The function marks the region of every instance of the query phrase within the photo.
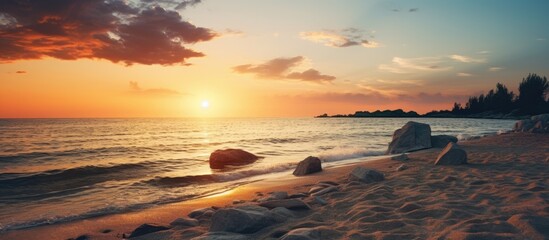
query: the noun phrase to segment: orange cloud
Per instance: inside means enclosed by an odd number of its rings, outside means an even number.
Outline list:
[[[304,62],[305,58],[301,56],[297,56],[292,58],[278,58],[270,60],[265,63],[256,65],[250,64],[241,65],[233,67],[233,70],[238,73],[245,74],[245,73],[254,74],[259,78],[272,79],[291,79],[303,81],[320,83],[334,81],[336,77],[322,74],[317,70],[313,69],[309,69],[303,72],[292,71],[292,69],[298,66]]]
[[[50,1],[32,0],[23,2],[15,0],[7,0],[2,2],[0,9],[1,19],[9,19],[1,22],[0,35],[0,62],[7,62],[24,59],[39,59],[45,57],[50,57],[70,60],[84,58],[94,58],[105,59],[115,62],[122,62],[128,65],[136,63],[145,64],[157,64],[166,65],[184,63],[188,58],[205,56],[181,45],[185,44],[208,41],[218,35],[212,31],[205,28],[197,27],[183,19],[178,12],[165,9],[159,5],[142,5],[135,7],[126,1],[120,0],[105,1],[99,0],[86,0]],[[200,1],[184,1],[181,6],[193,5]],[[151,4],[156,1],[146,1]]]

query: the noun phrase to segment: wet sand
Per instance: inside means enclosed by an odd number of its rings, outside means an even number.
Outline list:
[[[66,223],[8,232],[0,235],[0,239],[66,239],[86,235],[91,239],[119,239],[143,223],[152,223],[167,225],[176,218],[185,216],[194,209],[211,206],[226,207],[250,204],[274,191],[284,191],[290,194],[306,192],[319,181],[332,181],[338,184],[336,191],[320,195],[328,204],[320,205],[311,195],[303,198],[313,209],[296,212],[295,216],[251,234],[243,235],[251,239],[277,239],[294,229],[301,228],[320,234],[320,239],[549,239],[549,134],[513,133],[467,141],[458,143],[467,151],[469,164],[457,166],[435,166],[434,162],[441,149],[428,149],[408,154],[409,160],[404,162],[384,159],[324,169],[323,172],[301,177],[283,176],[279,179],[266,180],[239,187],[230,191],[206,198],[158,207],[132,213],[120,214]],[[142,237],[138,239],[189,239],[208,232],[210,219],[200,219],[200,226],[189,228],[175,228]],[[348,174],[357,166],[362,166],[382,172],[386,176],[384,181],[368,184],[348,180]],[[409,168],[400,172],[395,169],[403,163]],[[244,200],[244,203],[233,204],[233,200]]]

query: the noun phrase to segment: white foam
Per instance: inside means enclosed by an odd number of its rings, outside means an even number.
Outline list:
[[[330,162],[348,159],[364,157],[371,156],[377,156],[385,154],[383,150],[369,150],[362,148],[345,148],[340,147],[324,151],[318,154],[318,156],[322,161],[326,162]]]

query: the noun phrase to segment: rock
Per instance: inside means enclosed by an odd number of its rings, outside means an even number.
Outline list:
[[[274,224],[278,222],[275,215],[266,208],[258,206],[243,206],[239,207],[221,209],[214,213],[211,220],[210,232],[215,232],[220,231],[238,233],[254,233],[266,227]]]
[[[176,219],[170,223],[170,226],[176,227],[194,227],[199,225],[199,221],[195,219],[191,218],[178,218]]]
[[[169,227],[157,225],[147,224],[142,224],[142,225],[138,227],[130,234],[129,238],[132,238],[140,236],[147,234],[156,232],[170,229]]]
[[[545,217],[521,214],[517,214],[510,217],[507,221],[509,223],[519,230],[523,235],[525,239],[535,239],[533,240],[541,239],[539,240],[546,239],[549,235],[549,218]]]
[[[216,210],[210,207],[206,207],[208,208],[203,208],[194,210],[188,214],[188,217],[196,219],[200,219],[202,217],[211,217],[214,213],[215,211]]]
[[[312,194],[322,190],[326,188],[326,186],[315,186],[311,188],[308,192],[310,194]]]
[[[397,171],[403,171],[409,168],[408,167],[408,166],[404,164],[400,165],[397,169]]]
[[[327,205],[328,203],[328,202],[319,196],[315,196],[314,198],[315,202],[319,203],[321,205]]]
[[[331,187],[327,187],[319,191],[317,191],[311,194],[311,196],[318,196],[331,192],[338,191],[338,188],[335,186],[329,186]]]
[[[409,160],[409,156],[408,158],[407,154],[402,153],[402,154],[391,157],[391,160],[401,161],[405,161]]]
[[[297,193],[295,194],[289,195],[288,198],[303,198],[308,196],[308,194],[306,193]]]
[[[545,133],[549,133],[549,114],[543,114],[539,115],[533,116],[530,119],[520,120],[516,122],[514,126],[513,131],[520,132],[526,132]]]
[[[340,184],[332,181],[320,181],[316,183],[318,184],[322,184],[334,186],[338,186]]]
[[[329,228],[325,227],[316,227],[314,228],[300,228],[294,229],[289,232],[280,238],[280,240],[302,240],[323,239],[338,239],[341,237],[341,233]]]
[[[467,153],[456,144],[452,142],[450,142],[442,151],[439,155],[435,163],[435,165],[456,165],[467,164]]]
[[[427,124],[410,121],[401,128],[394,132],[392,140],[388,147],[387,154],[394,154],[408,152],[422,149],[431,148],[431,127]]]
[[[431,144],[433,148],[444,148],[449,142],[457,143],[458,141],[457,137],[448,135],[434,135],[436,136],[431,136]]]
[[[310,209],[310,206],[306,204],[306,203],[299,199],[285,199],[283,200],[275,200],[259,203],[259,206],[265,207],[271,209],[279,207],[284,207],[284,208],[296,210],[303,209],[307,210]]]
[[[192,240],[252,240],[248,236],[241,234],[226,232],[211,232],[207,233],[191,239]]]
[[[298,176],[302,176],[322,171],[321,162],[319,158],[311,156],[310,156],[299,162],[296,168],[293,173],[293,175]]]
[[[283,220],[289,218],[293,218],[295,217],[294,213],[286,208],[282,207],[277,207],[270,210],[272,213],[276,215]]]
[[[350,173],[349,178],[351,180],[357,180],[365,183],[369,183],[373,182],[382,181],[384,180],[384,175],[381,173],[375,170],[369,169],[362,167],[357,167],[353,169],[354,170]]]
[[[272,192],[270,195],[269,200],[279,200],[288,198],[288,194],[289,193],[280,191],[278,192]]]
[[[82,235],[80,236],[79,236],[73,240],[88,240],[91,238],[87,235]]]
[[[210,154],[209,160],[210,168],[215,169],[222,169],[227,165],[231,165],[236,166],[249,164],[255,162],[259,157],[253,154],[240,149],[225,149],[223,150],[217,150]]]

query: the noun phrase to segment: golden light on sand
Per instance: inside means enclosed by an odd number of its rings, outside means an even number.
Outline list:
[[[201,107],[205,109],[209,107],[210,105],[208,100],[204,100],[203,102],[202,100]]]

